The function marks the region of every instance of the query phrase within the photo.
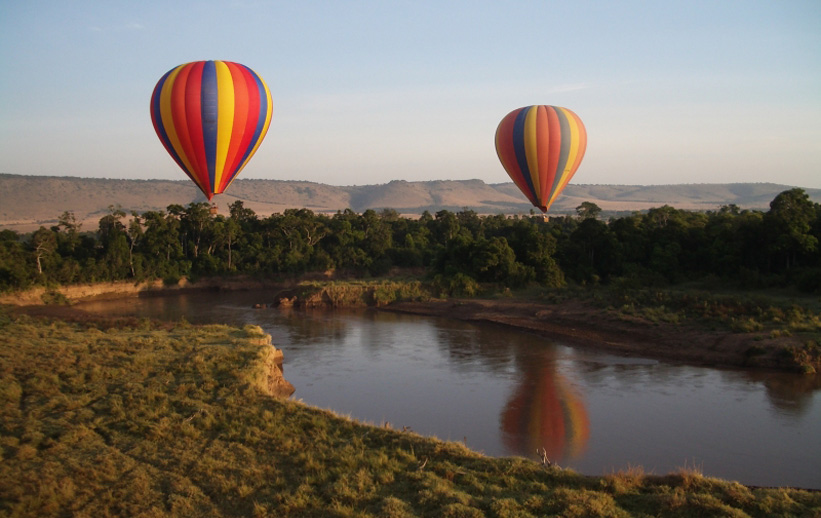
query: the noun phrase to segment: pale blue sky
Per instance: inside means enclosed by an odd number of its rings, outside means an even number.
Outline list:
[[[771,182],[821,189],[821,4],[818,0],[676,1],[378,1],[85,1],[5,0],[0,7],[0,173],[121,178],[185,179],[157,139],[150,121],[148,102],[155,83],[167,70],[191,60],[220,59],[244,63],[264,78],[273,94],[274,114],[268,136],[240,177],[311,181],[340,185],[379,184],[393,180],[480,179],[492,184],[510,181],[495,154],[493,140],[497,124],[510,110],[530,104],[551,104],[573,109],[585,123],[589,139],[587,153],[573,184],[638,184]]]

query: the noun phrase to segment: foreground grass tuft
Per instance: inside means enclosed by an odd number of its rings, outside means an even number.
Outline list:
[[[519,517],[542,516],[814,516],[821,512],[821,494],[787,489],[756,489],[705,477],[692,470],[659,477],[637,469],[605,477],[588,477],[518,458],[493,459],[469,451],[465,447],[383,427],[370,427],[297,402],[268,397],[265,379],[273,361],[260,329],[183,325],[161,330],[144,321],[132,328],[109,329],[2,316],[0,326],[0,516],[321,516],[400,517],[433,516]]]

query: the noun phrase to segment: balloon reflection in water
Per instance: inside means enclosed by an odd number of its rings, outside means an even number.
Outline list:
[[[555,371],[555,364],[549,360],[525,370],[523,381],[505,407],[502,416],[503,441],[512,454],[530,456],[543,449],[550,460],[559,461],[575,458],[583,452],[589,438],[589,421],[584,401],[568,380]]]

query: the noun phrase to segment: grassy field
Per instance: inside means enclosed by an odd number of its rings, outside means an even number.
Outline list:
[[[602,477],[590,477],[520,458],[488,458],[461,446],[382,426],[370,426],[295,402],[269,396],[268,383],[274,357],[259,327],[191,326],[184,323],[161,327],[145,321],[130,327],[105,328],[0,314],[0,516],[256,516],[514,517],[545,516],[820,516],[821,493],[787,489],[758,489],[706,477],[687,469],[664,476],[645,475],[639,468]]]

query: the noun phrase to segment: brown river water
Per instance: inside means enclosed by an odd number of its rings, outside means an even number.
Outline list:
[[[543,451],[551,461],[584,474],[602,475],[641,466],[646,473],[663,474],[684,468],[750,485],[821,489],[821,398],[815,377],[780,373],[705,368],[609,354],[589,348],[577,348],[505,327],[369,310],[310,310],[251,309],[254,303],[266,300],[262,293],[229,292],[126,299],[83,303],[79,308],[109,314],[127,314],[169,320],[185,319],[193,323],[257,324],[273,337],[274,344],[285,352],[284,375],[297,388],[292,398],[376,425],[387,423],[398,429],[405,427],[422,434],[465,443],[472,449],[493,456],[523,456],[537,458],[536,450]]]

